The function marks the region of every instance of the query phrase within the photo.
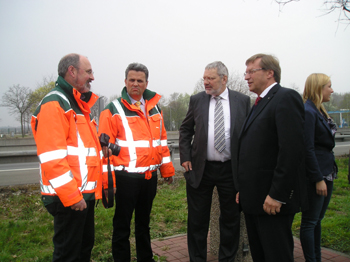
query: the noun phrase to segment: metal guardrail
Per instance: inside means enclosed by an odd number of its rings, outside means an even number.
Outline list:
[[[33,138],[29,139],[0,139],[0,164],[9,163],[34,162],[38,162],[38,160],[35,142]],[[167,132],[168,136],[168,145],[171,152],[171,159],[174,163],[174,155],[179,153],[178,135],[178,131],[171,131]],[[334,138],[339,141],[350,140],[350,128],[339,128]]]

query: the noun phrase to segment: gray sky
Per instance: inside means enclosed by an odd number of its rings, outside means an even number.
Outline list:
[[[323,16],[323,0],[304,0],[286,5],[281,12],[274,0],[146,0],[73,0],[50,1],[46,0],[0,0],[0,97],[10,86],[18,84],[35,90],[45,77],[52,76],[57,79],[57,65],[62,56],[72,52],[80,53],[88,57],[95,72],[95,80],[92,84],[92,91],[107,97],[120,93],[124,83],[124,70],[130,62],[139,62],[145,64],[150,72],[148,88],[167,97],[174,92],[191,94],[197,81],[203,76],[204,68],[208,63],[219,60],[225,63],[231,73],[236,71],[244,75],[246,58],[260,52],[272,54],[279,58],[282,70],[281,85],[287,87],[296,86],[302,91],[307,75],[316,72],[322,72],[331,76],[333,89],[337,92],[350,92],[349,75],[349,60],[350,28],[337,23],[339,12]],[[6,108],[0,107],[0,126],[19,125],[8,113]]]

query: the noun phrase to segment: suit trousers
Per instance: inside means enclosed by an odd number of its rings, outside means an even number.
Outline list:
[[[219,220],[220,226],[220,236],[219,261],[231,261],[233,262],[238,249],[240,230],[240,212],[239,207],[235,200],[236,191],[234,187],[231,163],[231,161],[222,162],[210,161],[206,161],[203,177],[198,188],[193,188],[188,184],[186,185],[188,206],[188,231],[187,236],[190,261],[201,262],[206,261],[207,257],[207,239],[210,220],[210,216],[213,190],[215,186],[217,187],[220,205],[220,216]]]
[[[150,222],[150,215],[154,198],[156,194],[157,186],[157,172],[153,172],[151,180],[146,180],[144,175],[138,174],[136,175],[121,171],[116,171],[116,185],[117,189],[115,197],[116,203],[115,212],[113,220],[112,252],[114,261],[127,262],[131,262],[130,247],[130,243],[129,239],[130,235],[130,226],[133,213],[135,210],[135,235],[136,243],[137,261],[145,262],[154,261],[151,245],[149,224]]]
[[[94,210],[95,200],[91,200],[86,202],[87,208],[82,211],[76,211],[71,209],[71,207],[64,207],[61,202],[55,202],[46,206],[47,209],[54,218],[54,231],[53,244],[54,242],[53,262],[90,262],[91,253],[94,243]]]
[[[295,214],[283,215],[278,214],[276,215],[257,215],[245,214],[245,218],[251,254],[254,262],[294,262],[294,241],[291,228]]]

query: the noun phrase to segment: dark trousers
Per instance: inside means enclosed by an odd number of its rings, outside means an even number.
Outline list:
[[[291,229],[294,217],[294,214],[288,215],[257,215],[245,214],[245,218],[251,254],[254,262],[294,262],[294,257],[293,253],[294,249],[294,242]]]
[[[325,181],[327,186],[327,195],[326,197],[316,194],[316,187],[315,183],[308,183],[308,190],[309,210],[302,212],[302,218],[300,230],[300,239],[304,255],[306,262],[317,262],[321,261],[321,222],[324,217],[330,201],[333,189],[333,181]]]
[[[91,253],[94,243],[94,210],[95,200],[86,201],[87,208],[82,211],[76,211],[71,209],[71,207],[64,207],[61,202],[57,202],[47,205],[46,207],[49,212],[54,218],[54,229],[53,244],[54,242],[53,262],[90,262]]]
[[[238,248],[240,231],[240,214],[239,207],[235,201],[236,192],[234,188],[231,162],[215,162],[207,161],[202,180],[198,188],[194,188],[187,184],[186,188],[187,192],[188,210],[188,231],[187,233],[190,261],[206,261],[207,257],[207,238],[210,220],[210,215],[213,189],[215,185],[218,191],[220,206],[220,216],[219,220],[220,226],[220,236],[219,261],[234,261],[235,256]]]
[[[116,184],[117,190],[115,198],[116,202],[115,214],[113,220],[112,250],[114,261],[129,262],[131,261],[129,236],[130,236],[130,226],[133,213],[135,209],[135,235],[136,243],[137,261],[147,262],[150,261],[154,261],[151,245],[149,224],[150,222],[150,215],[154,198],[156,194],[157,186],[157,173],[153,171],[151,180],[146,180],[144,176],[140,177],[131,176],[124,172],[116,172]]]

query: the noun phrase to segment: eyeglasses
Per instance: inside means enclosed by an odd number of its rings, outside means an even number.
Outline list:
[[[218,77],[206,77],[202,78],[203,81],[207,81],[205,80],[209,81],[213,81]],[[219,74],[219,77],[222,78],[223,78],[224,75],[223,74]]]
[[[94,71],[90,70],[92,69],[86,70],[82,69],[88,74],[90,75],[94,75]],[[81,69],[81,68],[76,67],[77,69]]]
[[[216,79],[216,77],[205,77],[201,80],[206,81],[212,81]]]
[[[247,72],[244,73],[244,76],[248,75],[247,74],[251,75],[258,71],[263,70],[265,70],[265,68],[258,68],[256,69],[252,69]]]

